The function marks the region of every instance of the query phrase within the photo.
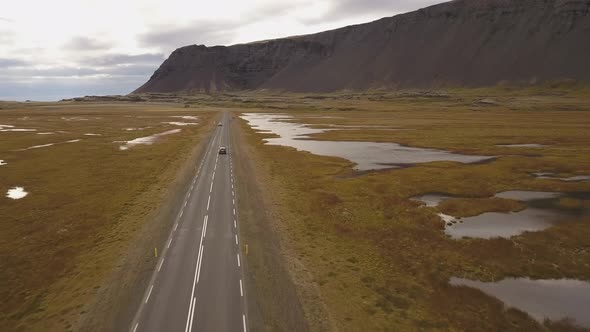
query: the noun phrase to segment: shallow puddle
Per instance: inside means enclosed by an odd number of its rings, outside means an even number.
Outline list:
[[[198,120],[198,117],[196,116],[170,116],[173,118],[178,118],[186,120]]]
[[[196,125],[199,123],[189,122],[162,122],[162,123],[171,125],[182,126],[189,126]]]
[[[465,286],[475,288],[502,301],[506,306],[516,308],[527,313],[541,323],[546,319],[553,321],[568,320],[579,327],[590,328],[590,282],[568,279],[536,280],[525,278],[510,278],[495,282],[484,282],[452,277],[449,284],[456,286]]]
[[[250,126],[260,132],[275,134],[281,137],[264,139],[267,144],[293,147],[301,151],[306,151],[318,155],[344,158],[356,164],[355,169],[360,170],[372,170],[402,167],[400,166],[439,161],[452,161],[464,163],[473,163],[488,160],[495,157],[485,156],[474,156],[458,154],[442,150],[408,147],[393,143],[362,142],[348,141],[321,141],[308,139],[309,135],[324,132],[331,129],[319,129],[300,124],[288,122],[292,117],[276,114],[264,114],[248,113],[240,116],[249,122]]]
[[[449,225],[446,221],[445,232],[453,238],[458,239],[465,237],[480,238],[488,239],[498,237],[507,238],[518,235],[525,232],[530,232],[541,231],[550,227],[559,220],[560,214],[551,210],[532,208],[527,208],[521,211],[512,213],[492,212],[488,212],[472,217],[462,218],[460,223],[456,223]]]
[[[435,207],[439,205],[442,201],[455,198],[455,197],[449,195],[443,194],[424,194],[426,195],[417,196],[410,198],[411,200],[418,201],[423,203],[428,207]]]
[[[590,175],[581,175],[569,177],[558,177],[553,173],[533,173],[534,176],[538,179],[546,179],[563,181],[568,182],[589,181],[590,181]]]
[[[568,210],[559,207],[558,202],[560,198],[564,197],[575,198],[580,195],[585,196],[584,192],[579,194],[571,193],[524,191],[515,190],[498,193],[494,197],[506,199],[518,200],[525,203],[528,207],[521,211],[508,213],[498,212],[488,212],[472,217],[462,218],[461,223],[453,224],[445,228],[445,232],[455,239],[464,237],[483,238],[489,238],[500,237],[507,238],[521,234],[525,232],[532,232],[544,230],[571,216],[580,215],[585,215],[589,213],[588,209]]]
[[[507,191],[496,194],[495,197],[500,198],[517,200],[522,201],[528,201],[557,198],[563,194],[556,192],[548,192],[530,191],[526,191],[514,190],[512,191]]]
[[[498,147],[503,147],[522,148],[541,148],[546,146],[542,144],[531,143],[529,144],[505,144],[495,145]]]
[[[575,198],[586,197],[587,193],[570,193],[526,191],[513,190],[499,193],[493,197],[522,201],[527,205],[526,209],[516,212],[486,212],[476,216],[459,218],[441,213],[437,214],[445,224],[445,233],[455,239],[459,239],[464,237],[489,239],[497,237],[508,238],[527,232],[542,231],[570,216],[583,215],[590,213],[587,209],[583,208],[568,210],[559,207],[558,202],[561,197]],[[411,200],[423,202],[428,207],[437,207],[442,201],[457,198],[449,195],[436,193],[412,197]]]
[[[126,141],[124,145],[119,146],[119,150],[127,150],[132,147],[139,145],[150,145],[154,143],[160,137],[168,135],[175,134],[181,132],[181,129],[174,129],[168,131],[156,134],[149,136],[137,138],[129,141]]]
[[[71,143],[75,143],[81,141],[80,139],[73,139],[75,140],[70,140],[63,142],[50,143],[46,144],[32,146],[24,149],[16,150],[17,151],[23,151],[42,148],[53,146],[56,145]]]
[[[7,129],[0,129],[0,132],[32,132],[37,131],[36,129],[32,129],[16,128],[11,128]]]
[[[23,198],[29,194],[23,189],[25,188],[22,187],[15,187],[13,188],[8,190],[6,197],[13,199],[19,199]]]

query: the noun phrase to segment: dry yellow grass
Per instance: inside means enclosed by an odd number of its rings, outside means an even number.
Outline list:
[[[338,130],[315,135],[315,139],[379,141],[501,157],[491,162],[468,165],[446,162],[423,164],[412,167],[374,172],[354,172],[348,160],[318,156],[284,147],[264,145],[261,139],[266,135],[255,133],[243,120],[241,124],[248,144],[256,151],[258,171],[269,175],[271,191],[268,195],[280,212],[284,230],[280,235],[294,245],[296,254],[313,276],[331,316],[341,330],[394,330],[487,331],[576,330],[561,323],[546,323],[544,327],[522,312],[512,309],[506,311],[501,303],[473,289],[448,286],[449,277],[456,276],[489,281],[511,276],[538,278],[572,278],[590,280],[590,265],[590,253],[587,249],[590,227],[588,214],[578,218],[577,222],[563,223],[545,231],[525,234],[508,239],[490,239],[452,240],[445,235],[435,209],[422,208],[409,197],[432,192],[443,192],[470,199],[447,202],[445,208],[464,216],[492,210],[509,211],[522,209],[521,202],[486,198],[496,193],[512,189],[575,192],[590,192],[589,182],[568,183],[552,180],[537,180],[530,174],[534,172],[551,172],[567,174],[590,174],[590,115],[588,90],[520,90],[451,90],[446,97],[425,97],[421,95],[382,94],[330,95],[311,98],[293,95],[233,96],[231,100],[218,99],[214,104],[227,104],[237,112],[275,112],[292,114],[297,122],[312,123],[319,127],[330,125],[383,125],[410,130],[386,131],[380,129]],[[496,147],[497,144],[538,143],[549,145],[542,149]],[[495,100],[491,106],[482,106],[473,101],[484,98]],[[579,206],[583,201],[562,201],[563,206]]]
[[[121,257],[127,254],[127,246],[135,240],[134,235],[151,219],[166,196],[166,190],[192,150],[202,137],[214,114],[210,112],[187,109],[175,105],[107,104],[20,104],[4,105],[0,111],[0,124],[36,129],[36,132],[0,132],[0,158],[8,163],[0,168],[0,223],[1,231],[0,252],[0,325],[4,331],[61,331],[73,329],[78,320],[88,313],[85,306],[100,289]],[[125,141],[169,130],[182,127],[181,133],[162,137],[152,145],[139,145],[126,151],[120,151],[118,141]],[[22,186],[30,194],[21,200],[12,200],[3,196],[13,186]],[[81,141],[22,151],[17,151],[28,147],[77,139]],[[198,122],[196,126],[179,127],[162,123],[171,121]],[[198,121],[169,117],[180,115],[199,116]],[[37,135],[42,132],[53,132],[48,135]],[[102,136],[85,136],[89,133]],[[135,130],[126,128],[144,128]]]

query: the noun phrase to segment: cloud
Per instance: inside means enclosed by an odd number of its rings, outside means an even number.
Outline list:
[[[25,61],[19,59],[1,58],[0,59],[0,68],[20,67],[24,66],[29,65],[29,63]]]
[[[82,62],[87,65],[100,66],[126,65],[131,64],[160,64],[165,58],[164,54],[160,53],[146,53],[144,54],[133,55],[125,54],[107,54],[91,58],[86,59]]]
[[[199,21],[188,25],[179,27],[173,26],[157,27],[153,27],[151,31],[140,35],[138,39],[140,45],[146,47],[155,47],[168,52],[182,46],[197,44],[204,44],[209,46],[226,44],[231,42],[235,35],[234,30],[240,25],[239,22],[223,21]]]
[[[9,80],[15,78],[20,79],[30,77],[40,78],[47,77],[79,77],[97,75],[102,73],[99,70],[87,67],[65,67],[35,68],[31,67],[21,68],[17,68],[9,67],[4,69],[0,68],[0,78],[4,80]]]
[[[391,16],[425,7],[439,3],[444,2],[440,0],[400,0],[396,1],[388,0],[365,0],[361,1],[355,0],[334,0],[327,11],[321,15],[309,18],[301,18],[300,20],[306,24],[316,24],[328,21],[336,21],[345,18],[356,17],[369,14],[383,13],[384,17]]]
[[[80,36],[78,36],[73,38],[64,45],[65,48],[76,51],[84,51],[89,50],[87,51],[98,50],[106,50],[111,48],[112,46],[111,44],[104,41],[100,41],[96,39]]]
[[[109,75],[116,76],[140,76],[145,77],[151,75],[160,64],[159,62],[157,65],[127,65],[117,66],[103,70],[101,72]]]
[[[77,97],[87,95],[107,95],[127,93],[131,92],[144,83],[144,78],[140,77],[92,77],[90,78],[54,78],[40,79],[23,82],[5,82],[0,79],[0,100],[19,100],[23,101],[29,99],[43,101],[56,101],[65,98]]]

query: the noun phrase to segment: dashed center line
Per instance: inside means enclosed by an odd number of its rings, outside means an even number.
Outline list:
[[[165,258],[163,257],[160,262],[159,267],[158,265],[158,270],[159,272],[164,262]]]
[[[148,294],[145,300],[145,303],[147,303],[150,297],[151,293],[153,289],[153,283],[150,287],[149,292],[148,290]]]
[[[240,292],[242,298],[243,296],[243,288],[242,281],[241,279],[239,280],[240,286]]]
[[[240,256],[241,255],[237,254],[237,261],[238,267],[242,266],[240,264]]]

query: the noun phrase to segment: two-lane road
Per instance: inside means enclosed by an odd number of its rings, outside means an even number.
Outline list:
[[[240,256],[235,192],[231,156],[229,121],[228,113],[224,113],[221,120],[222,126],[217,126],[201,163],[195,166],[195,175],[161,255],[140,306],[130,326],[131,332],[155,331],[184,332],[195,331],[247,331],[247,315],[245,306],[241,256]],[[227,155],[218,154],[220,146],[228,147]]]

